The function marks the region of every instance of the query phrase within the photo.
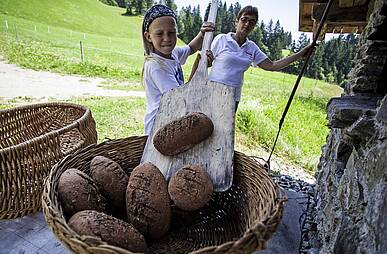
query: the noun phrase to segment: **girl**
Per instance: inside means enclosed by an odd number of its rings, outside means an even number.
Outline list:
[[[253,30],[258,20],[258,8],[251,6],[246,6],[239,11],[235,22],[236,32],[234,33],[222,34],[217,35],[212,42],[211,49],[213,54],[214,60],[212,64],[212,69],[209,76],[209,80],[221,83],[230,86],[235,87],[235,95],[236,107],[237,107],[241,97],[241,90],[243,83],[244,73],[251,65],[255,67],[258,66],[264,70],[275,71],[282,69],[302,57],[306,56],[311,47],[310,45],[304,48],[297,53],[282,59],[273,62],[263,53],[255,43],[247,38],[248,34]]]
[[[149,135],[151,131],[159,105],[162,94],[172,89],[184,84],[183,73],[180,65],[185,63],[188,56],[196,52],[202,45],[205,32],[214,31],[214,24],[206,22],[202,25],[201,30],[198,34],[188,45],[181,47],[176,47],[177,37],[177,20],[176,15],[172,9],[164,5],[154,5],[146,12],[143,21],[142,32],[145,58],[143,72],[143,80],[145,87],[147,104],[144,124],[145,126],[145,134]]]

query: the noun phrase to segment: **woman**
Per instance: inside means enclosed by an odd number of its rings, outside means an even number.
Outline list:
[[[255,43],[247,38],[248,34],[253,30],[258,20],[258,8],[251,6],[246,6],[239,11],[235,23],[236,33],[220,34],[215,37],[212,43],[211,49],[213,54],[214,60],[212,64],[212,69],[209,76],[209,80],[224,84],[230,86],[235,87],[235,93],[236,109],[241,97],[241,90],[243,82],[244,73],[251,65],[255,67],[257,66],[265,70],[272,71],[280,70],[302,57],[306,56],[312,45],[306,47],[294,54],[285,58],[275,61],[270,60],[259,48]]]

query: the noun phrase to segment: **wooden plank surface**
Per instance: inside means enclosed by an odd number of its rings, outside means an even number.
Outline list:
[[[173,173],[180,168],[184,166],[193,164],[202,166],[210,175],[216,191],[223,191],[231,187],[232,181],[234,142],[234,114],[235,110],[234,89],[218,83],[205,80],[193,84],[187,84],[163,95],[163,99],[160,104],[160,110],[156,118],[153,129],[156,130],[173,120],[193,112],[201,112],[207,115],[214,123],[214,132],[209,138],[187,151],[174,156],[167,156],[163,155],[156,150],[153,145],[153,131],[148,139],[141,162],[151,162],[159,168],[163,173],[168,181]]]
[[[147,141],[141,161],[140,163],[151,162],[161,170],[167,180],[179,169],[186,165],[198,165],[208,172],[214,185],[214,190],[219,191],[225,191],[232,185],[233,175],[234,131],[235,105],[235,88],[214,82],[208,82],[207,63],[206,57],[202,57],[199,64],[198,68],[190,82],[178,88],[163,94],[152,130]],[[186,152],[173,156],[165,156],[158,152],[153,145],[153,136],[156,131],[170,122],[193,112],[200,112],[206,114],[212,121],[214,125],[214,130],[212,135],[207,139]],[[212,41],[213,33],[205,33],[203,44],[202,56],[205,56],[205,51],[209,48]],[[218,1],[212,0],[208,21],[215,23]]]

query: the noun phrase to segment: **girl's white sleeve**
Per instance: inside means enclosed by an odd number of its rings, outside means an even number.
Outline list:
[[[175,49],[173,51],[178,60],[181,65],[184,65],[187,59],[190,54],[191,49],[190,48],[187,44],[186,46],[179,47],[175,47]]]
[[[174,75],[166,71],[161,68],[156,68],[151,71],[151,74],[153,83],[161,93],[162,94],[172,89],[177,87],[179,84],[178,84]]]

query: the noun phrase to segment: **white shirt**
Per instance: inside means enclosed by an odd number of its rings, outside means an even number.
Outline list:
[[[251,66],[256,66],[267,58],[266,54],[264,54],[254,42],[246,38],[246,42],[241,46],[232,38],[232,34],[231,32],[227,34],[220,34],[215,37],[212,43],[211,48],[214,56],[214,60],[211,71],[209,76],[209,80],[221,83],[230,86],[235,87],[235,100],[240,102],[241,92],[244,76],[244,72]]]
[[[172,59],[168,59],[154,53],[151,53],[149,58],[145,60],[143,76],[147,102],[144,122],[145,130],[145,134],[149,135],[152,129],[162,94],[172,89],[184,84],[184,79],[181,65],[183,65],[190,54],[190,47],[188,46],[176,47],[172,52]]]

